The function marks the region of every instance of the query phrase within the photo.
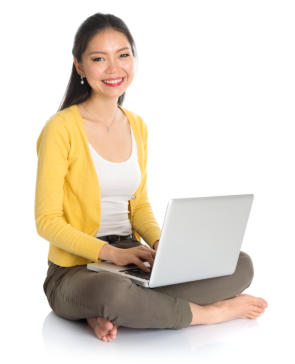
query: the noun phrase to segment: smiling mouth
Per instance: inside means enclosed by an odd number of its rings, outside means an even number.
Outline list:
[[[109,86],[117,86],[122,84],[124,80],[124,77],[121,78],[109,79],[101,81],[103,82],[103,83]]]

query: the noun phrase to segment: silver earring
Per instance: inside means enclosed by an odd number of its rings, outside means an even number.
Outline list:
[[[80,75],[81,77],[81,83],[83,86],[84,82],[82,75]]]

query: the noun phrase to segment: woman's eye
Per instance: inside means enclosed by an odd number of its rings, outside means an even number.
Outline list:
[[[126,54],[121,54],[120,57],[126,58],[130,56],[127,52]],[[96,62],[98,60],[103,59],[103,57],[98,57],[92,60]]]

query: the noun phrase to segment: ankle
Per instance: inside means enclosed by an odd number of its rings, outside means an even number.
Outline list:
[[[197,304],[190,302],[189,302],[192,313],[192,320],[190,324],[190,326],[194,325],[203,324],[208,324],[213,323],[217,314],[218,308],[213,304],[212,304],[201,306]]]

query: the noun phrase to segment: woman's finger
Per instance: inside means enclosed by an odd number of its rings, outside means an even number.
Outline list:
[[[135,264],[141,269],[144,271],[149,273],[150,271],[150,270],[140,259],[135,256],[133,262]]]
[[[150,252],[152,251],[146,250],[148,251],[141,251],[137,256],[143,260],[148,261],[151,266],[153,266],[154,258],[154,254]]]
[[[143,247],[139,247],[140,251],[143,251],[148,252],[154,256],[155,256],[155,254],[156,252],[152,249],[151,248],[142,246]]]

